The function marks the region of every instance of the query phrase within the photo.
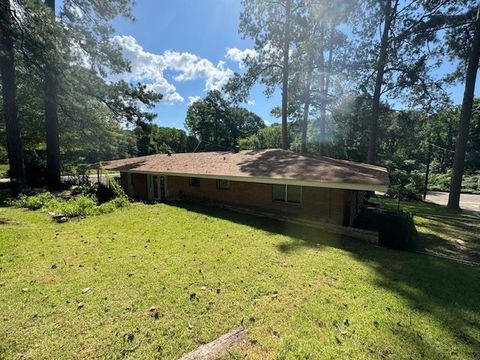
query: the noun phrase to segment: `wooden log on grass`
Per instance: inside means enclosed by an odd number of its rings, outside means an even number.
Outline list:
[[[202,345],[195,350],[183,356],[178,360],[213,360],[218,358],[223,355],[225,355],[230,348],[246,339],[246,332],[245,328],[241,326],[233,329],[227,333],[221,336],[215,340],[209,343]]]

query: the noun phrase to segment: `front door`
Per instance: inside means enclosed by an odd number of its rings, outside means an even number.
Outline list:
[[[149,200],[152,201],[157,201],[164,200],[166,196],[166,180],[164,176],[156,175],[148,175],[149,195]]]

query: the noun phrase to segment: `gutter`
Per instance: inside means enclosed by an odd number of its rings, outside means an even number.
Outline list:
[[[183,173],[169,172],[147,171],[126,170],[119,170],[120,172],[140,174],[151,175],[168,176],[193,177],[207,179],[213,179],[256,183],[289,185],[302,186],[351,190],[368,191],[379,191],[386,192],[388,189],[388,184],[381,184],[377,185],[353,183],[341,182],[323,182],[308,180],[287,179],[266,177],[232,176],[203,174]],[[106,169],[110,171],[114,169]]]

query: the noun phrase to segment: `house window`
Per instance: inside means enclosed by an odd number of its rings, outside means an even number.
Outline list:
[[[200,180],[199,178],[191,177],[189,179],[189,185],[192,187],[200,187]]]
[[[301,186],[287,185],[287,199],[286,201],[290,203],[297,203],[297,204],[301,203],[302,197],[302,188]]]
[[[274,184],[272,187],[273,200],[276,201],[286,202],[286,185],[278,185]]]
[[[302,187],[293,185],[278,185],[274,184],[272,187],[272,197],[274,201],[291,203],[295,203],[297,204],[301,203],[302,197]]]
[[[220,179],[216,180],[216,188],[222,190],[226,190],[230,189],[230,181],[228,180],[227,180]]]

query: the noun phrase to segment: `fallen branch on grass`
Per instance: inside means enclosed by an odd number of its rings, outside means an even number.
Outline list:
[[[242,326],[233,329],[215,340],[209,343],[202,345],[195,350],[183,356],[178,360],[214,360],[227,353],[228,349],[246,339],[246,329]]]

